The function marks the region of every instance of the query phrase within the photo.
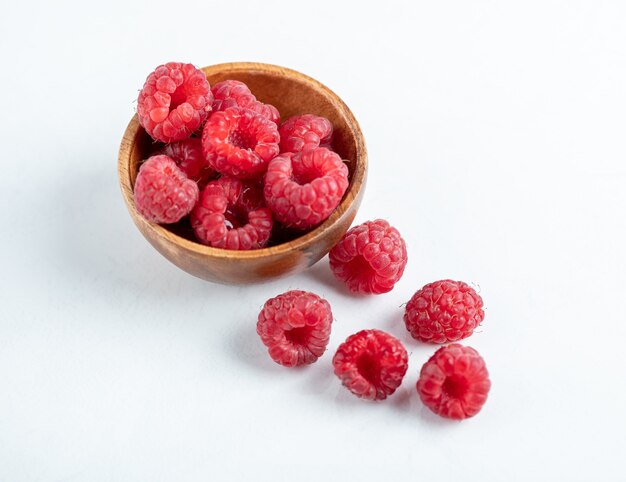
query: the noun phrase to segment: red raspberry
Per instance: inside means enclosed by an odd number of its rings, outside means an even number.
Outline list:
[[[329,303],[315,294],[298,290],[289,291],[267,301],[258,317],[257,331],[263,343],[267,348],[272,359],[276,362],[287,367],[291,367],[314,363],[325,351],[330,337],[331,325],[333,317]]]
[[[290,118],[279,127],[281,153],[288,152],[296,153],[308,148],[325,147],[329,147],[333,131],[332,125],[328,119],[310,114],[295,116]]]
[[[245,83],[235,80],[226,80],[214,85],[212,91],[214,96],[213,111],[222,111],[231,107],[239,107],[252,110],[266,117],[276,124],[280,123],[280,115],[277,109],[273,105],[260,103],[249,89]]]
[[[203,151],[211,167],[220,173],[243,179],[249,179],[263,175],[267,169],[268,162],[279,153],[279,135],[276,125],[265,117],[250,110],[234,107],[215,113],[208,119],[205,125],[202,136]]]
[[[491,385],[488,372],[483,358],[472,348],[463,346],[459,344],[453,344],[439,348],[435,353],[423,366],[416,386],[418,394],[425,405],[435,413],[443,417],[455,419],[463,419],[471,417],[478,413],[486,401]]]
[[[273,223],[271,212],[264,204],[260,187],[249,182],[243,182],[234,178],[223,176],[217,180],[209,182],[201,194],[200,199],[191,215],[191,223],[198,240],[204,244],[219,248],[235,250],[245,250],[262,248],[266,245],[270,237]]]
[[[149,135],[155,139],[167,143],[187,138],[198,128],[206,118],[213,102],[213,96],[210,90],[210,86],[203,72],[190,64],[171,62],[160,66],[148,76],[138,98],[137,110],[139,122],[145,129]]]
[[[136,207],[140,214],[151,222],[168,224],[175,223],[191,212],[198,199],[199,193],[197,184],[193,181],[188,179],[183,172],[172,159],[164,155],[156,155],[151,157],[142,164],[139,170],[134,187],[134,195]]]
[[[402,276],[407,262],[407,254],[405,242],[397,230],[391,226],[386,220],[378,220],[366,222],[350,229],[344,236],[339,243],[332,248],[329,254],[330,267],[337,278],[345,282],[352,292],[367,294],[379,294],[391,291]]]
[[[254,104],[248,108],[266,117],[275,124],[278,125],[280,122],[280,114],[277,108],[271,104],[263,103],[258,101]]]
[[[249,105],[256,102],[256,98],[251,92],[245,83],[235,80],[226,80],[213,85],[211,89],[214,99],[212,107],[214,112],[221,111],[231,107],[237,107],[248,108]]]
[[[283,153],[270,162],[265,179],[264,193],[267,204],[272,210],[277,220],[289,227],[300,229],[310,228],[326,220],[339,204],[349,184],[347,167],[337,154],[325,148],[316,148],[297,153]]]
[[[166,145],[162,151],[162,154],[166,155],[173,159],[188,177],[196,182],[202,187],[214,176],[214,171],[209,167],[207,162],[203,155],[201,142],[199,138],[194,137]]]
[[[408,355],[405,348],[398,339],[380,330],[364,330],[352,335],[343,343],[339,347],[333,359],[334,372],[351,392],[360,398],[372,400],[383,400],[393,393],[400,385],[408,367]]]
[[[404,319],[406,326],[413,338],[422,342],[441,343],[460,340],[471,335],[475,329],[484,319],[483,303],[482,299],[473,288],[463,282],[450,280],[442,280],[428,284],[416,292],[407,304]]]

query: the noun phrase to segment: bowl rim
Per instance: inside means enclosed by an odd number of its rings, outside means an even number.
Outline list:
[[[324,236],[325,232],[341,218],[358,197],[359,191],[363,188],[367,170],[367,150],[361,128],[352,112],[339,96],[319,81],[295,70],[276,65],[256,62],[230,62],[207,66],[200,69],[206,74],[218,73],[261,71],[289,77],[297,81],[307,84],[332,100],[340,109],[348,122],[348,127],[352,132],[356,140],[356,152],[355,165],[348,189],[339,205],[327,219],[315,228],[305,234],[294,239],[274,246],[250,250],[229,250],[207,246],[180,236],[158,224],[147,221],[136,209],[132,192],[130,162],[135,142],[140,130],[137,114],[133,115],[124,132],[118,155],[118,176],[127,207],[132,211],[133,219],[138,220],[158,236],[185,249],[207,257],[234,259],[268,258],[278,255],[283,255],[291,251],[305,248],[313,244]]]

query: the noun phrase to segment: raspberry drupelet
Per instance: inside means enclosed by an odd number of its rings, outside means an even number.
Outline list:
[[[346,341],[340,345],[333,359],[334,372],[339,378],[344,386],[354,394],[360,398],[372,400],[383,400],[393,393],[400,385],[408,367],[408,355],[402,343],[391,335],[379,330],[364,330],[348,337]]]
[[[209,182],[200,195],[200,199],[191,214],[191,224],[197,238],[201,243],[218,248],[237,250],[246,250],[262,248],[266,245],[271,234],[273,222],[271,211],[265,207],[260,186],[250,181],[246,182],[230,177],[224,176],[216,180]]]
[[[288,118],[279,128],[281,153],[290,152],[296,153],[306,149],[320,147],[330,147],[333,128],[329,120],[323,117],[310,114],[306,114]]]
[[[137,111],[139,122],[153,139],[167,143],[184,139],[188,137],[199,128],[211,110],[213,99],[209,84],[203,72],[190,64],[171,62],[160,66],[148,76],[138,98]]]
[[[486,401],[491,385],[488,372],[484,361],[477,351],[470,347],[466,347],[459,344],[453,344],[439,348],[435,353],[422,367],[416,389],[423,403],[433,412],[443,417],[455,419],[463,419],[471,417],[478,413]]]
[[[329,217],[339,204],[349,184],[347,166],[337,154],[325,148],[316,148],[297,153],[286,153],[278,156],[270,162],[265,179],[264,193],[267,204],[272,210],[276,219],[288,227],[302,230],[316,226]]]
[[[237,107],[230,107],[223,111],[213,113],[207,121],[203,130],[202,139],[203,152],[210,166],[215,170],[223,174],[242,179],[249,179],[262,176],[266,172],[269,161],[279,153],[279,135],[276,125],[265,117],[250,110]]]
[[[405,242],[397,230],[386,221],[381,219],[361,224],[350,229],[344,236],[339,243],[332,248],[329,254],[330,268],[337,278],[345,282],[347,286],[352,292],[364,294],[379,294],[391,291],[396,283],[402,276],[407,263],[407,254]]]
[[[137,210],[143,217],[152,222],[167,224],[175,223],[191,212],[198,199],[198,185],[193,181],[188,179],[184,173],[170,157],[163,155],[155,155],[146,160],[140,167],[134,186],[134,197]]]
[[[214,97],[213,106],[213,112],[222,111],[231,107],[239,107],[249,109],[268,118],[277,125],[280,121],[280,115],[277,109],[271,104],[265,104],[257,100],[245,83],[235,80],[226,80],[213,85],[212,92]]]
[[[333,317],[329,303],[313,293],[297,290],[293,290],[282,294],[268,300],[258,316],[257,331],[263,343],[268,349],[271,358],[276,362],[284,366],[291,367],[314,363],[325,351],[329,341]]]
[[[178,166],[183,170],[189,179],[193,180],[198,184],[200,188],[203,188],[209,180],[213,177],[215,173],[209,166],[203,154],[201,142],[199,138],[193,137],[169,144],[164,147],[161,153],[168,156],[175,161]]]
[[[475,328],[484,320],[483,300],[473,288],[461,281],[441,280],[426,285],[415,293],[407,304],[404,319],[407,329],[413,338],[422,342],[443,343],[460,340],[471,335]]]

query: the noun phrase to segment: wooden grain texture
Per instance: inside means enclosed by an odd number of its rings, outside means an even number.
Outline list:
[[[312,113],[326,117],[332,122],[335,132],[333,147],[342,158],[348,160],[350,184],[342,202],[332,215],[322,224],[306,234],[291,241],[259,250],[241,251],[226,250],[208,247],[173,232],[172,228],[147,222],[136,210],[133,198],[133,188],[139,164],[148,154],[152,141],[139,124],[136,114],[131,120],[124,134],[119,150],[118,171],[122,194],[133,221],[145,238],[167,259],[190,274],[209,281],[233,284],[254,283],[299,272],[311,266],[325,255],[339,240],[351,225],[363,197],[367,168],[367,151],[361,130],[351,111],[335,93],[317,81],[301,73],[278,66],[256,63],[238,62],[210,66],[203,69],[211,85],[226,79],[233,79],[245,82],[258,99],[276,106],[284,119],[297,114]]]

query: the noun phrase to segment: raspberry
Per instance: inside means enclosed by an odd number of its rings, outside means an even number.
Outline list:
[[[453,344],[439,348],[435,353],[423,366],[416,386],[418,394],[425,405],[435,413],[443,417],[455,419],[463,419],[471,417],[478,413],[486,401],[491,385],[488,372],[483,358],[472,348],[463,346],[459,344]]]
[[[337,154],[325,148],[316,148],[297,153],[283,153],[270,162],[265,179],[264,193],[267,204],[272,210],[277,220],[289,227],[300,229],[306,229],[314,226],[327,219],[340,202],[349,184],[347,167]]]
[[[280,122],[280,114],[277,108],[271,104],[263,103],[258,101],[249,108],[254,111],[266,117],[275,124],[278,125]]]
[[[379,219],[367,222],[350,229],[344,236],[339,243],[332,248],[329,254],[330,267],[337,278],[345,282],[352,292],[367,294],[379,294],[391,291],[398,280],[402,277],[407,261],[407,254],[405,242],[397,230],[389,225],[387,221]]]
[[[382,400],[393,393],[400,385],[408,367],[408,356],[406,350],[399,340],[381,330],[364,330],[350,336],[345,342],[340,345],[333,359],[334,372],[351,392],[360,398],[372,400]]]
[[[209,182],[200,195],[200,199],[191,215],[191,222],[195,235],[201,243],[215,247],[234,250],[245,250],[261,248],[266,245],[270,237],[273,223],[271,211],[265,207],[260,187],[250,182],[243,182],[234,178],[224,176],[216,180]]]
[[[276,125],[265,117],[250,110],[234,107],[215,113],[208,119],[205,125],[202,136],[203,151],[211,167],[220,173],[243,179],[258,177],[264,174],[267,169],[268,162],[279,153],[279,135]]]
[[[259,314],[257,326],[257,331],[263,343],[267,348],[272,359],[276,362],[287,367],[291,367],[314,363],[325,351],[329,341],[333,316],[328,302],[313,293],[297,290],[293,290],[282,294],[268,300]]]
[[[200,138],[189,138],[165,146],[161,153],[172,158],[188,177],[196,182],[202,187],[213,177],[214,172],[209,166],[203,154]]]
[[[413,338],[422,342],[441,343],[460,340],[471,335],[475,329],[484,319],[483,303],[482,299],[473,288],[463,282],[450,280],[442,280],[428,284],[416,292],[407,304],[404,319],[407,328]]]
[[[280,139],[280,146],[281,152],[299,152],[305,149],[320,147],[329,147],[333,129],[332,125],[328,119],[309,114],[291,117],[283,123],[279,129]]]
[[[139,122],[151,137],[157,140],[168,143],[189,137],[202,123],[206,118],[213,102],[213,96],[210,90],[210,86],[203,72],[190,64],[171,62],[160,66],[148,76],[138,98],[137,110]]]
[[[169,224],[177,222],[191,212],[198,199],[199,192],[198,187],[194,181],[188,179],[183,172],[172,159],[164,155],[156,155],[151,157],[142,164],[139,170],[134,187],[134,194],[136,207],[140,214],[150,222]]]
[[[213,112],[222,111],[231,107],[239,107],[249,109],[266,117],[276,124],[280,123],[280,115],[277,109],[273,105],[260,103],[249,89],[245,83],[235,80],[226,80],[214,85],[212,91],[214,96],[213,107]]]
[[[235,80],[227,80],[214,84],[211,90],[214,97],[212,108],[214,112],[221,111],[231,107],[239,107],[246,108],[251,104],[256,102],[256,98],[251,92],[245,83]]]

